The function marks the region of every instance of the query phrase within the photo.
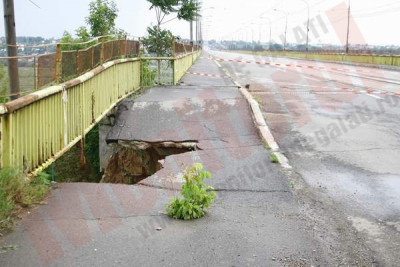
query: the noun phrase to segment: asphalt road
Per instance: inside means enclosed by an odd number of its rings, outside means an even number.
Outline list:
[[[265,148],[254,125],[250,105],[237,88],[215,63],[206,59],[201,59],[189,70],[194,73],[209,72],[217,77],[208,78],[195,74],[186,74],[181,84],[176,86],[151,88],[134,100],[128,99],[119,105],[113,129],[109,132],[108,141],[182,142],[187,141],[196,141],[198,150],[169,156],[165,159],[163,169],[135,185],[68,183],[59,185],[46,200],[48,204],[21,215],[20,224],[12,234],[0,239],[0,253],[5,247],[5,252],[0,254],[0,266],[219,266],[330,266],[340,263],[345,266],[354,261],[352,256],[369,261],[368,253],[335,253],[331,248],[332,244],[324,241],[329,234],[328,230],[315,230],[316,217],[310,218],[291,190],[290,184],[279,165],[270,162],[269,157],[271,151]],[[207,181],[217,192],[216,200],[204,218],[192,221],[174,220],[165,214],[165,205],[181,186],[183,165],[189,166],[194,162],[202,162],[206,170],[212,172],[213,178]]]
[[[292,165],[293,170],[289,175],[300,177],[322,203],[331,203],[335,212],[343,217],[355,233],[356,238],[373,251],[374,255],[383,266],[400,266],[400,169],[399,159],[400,155],[400,71],[376,67],[358,66],[283,58],[272,58],[216,51],[209,51],[230,74],[232,78],[243,86],[249,84],[252,95],[261,105],[267,122],[276,140]]]

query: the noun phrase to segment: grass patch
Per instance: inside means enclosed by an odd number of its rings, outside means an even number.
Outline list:
[[[257,102],[259,106],[262,106],[262,100],[259,96],[255,95],[253,95],[253,99]]]
[[[86,162],[86,167],[83,169],[79,162],[80,154],[80,149],[74,146],[62,156],[54,163],[54,174],[56,182],[77,182],[98,183],[101,178],[101,174],[97,167],[93,166],[88,158]],[[92,157],[96,157],[95,151]]]
[[[270,157],[270,161],[273,163],[279,163],[279,160],[276,154],[275,153],[271,153],[269,157]]]
[[[44,173],[39,173],[36,177],[29,179],[22,173],[18,170],[14,169],[5,168],[0,170],[0,231],[9,230],[13,229],[13,220],[15,216],[21,209],[30,207],[41,202],[49,190],[50,188],[50,182],[49,175]]]

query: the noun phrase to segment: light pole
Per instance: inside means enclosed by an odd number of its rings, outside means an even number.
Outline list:
[[[200,20],[198,15],[196,15],[196,42],[197,44],[198,40],[202,41],[201,30],[201,21],[203,17],[201,16],[200,15]],[[216,7],[211,6],[201,10],[203,13],[206,10],[210,9],[214,9]],[[196,3],[197,5],[197,0]]]
[[[272,36],[272,23],[270,19],[262,16],[262,13],[260,16],[261,19],[267,19],[269,22],[270,27],[269,38],[269,50],[271,50]]]
[[[273,10],[276,11],[284,13],[286,17],[285,29],[284,40],[284,45],[283,49],[285,52],[286,48],[286,38],[287,28],[288,16],[286,12],[282,10],[276,9]]]
[[[307,20],[307,30],[306,45],[306,52],[308,52],[309,48],[309,44],[308,46],[309,42],[308,40],[309,32],[309,17],[310,11],[308,2],[305,0],[300,0],[303,1],[307,6],[308,13]]]
[[[254,23],[254,22],[250,24],[255,25],[259,25],[260,29],[259,27],[259,43],[261,43],[261,23]],[[253,39],[252,41],[254,41],[254,30],[252,27],[252,31]]]
[[[346,54],[348,54],[349,50],[349,33],[350,17],[350,0],[349,0],[348,11],[348,17],[347,30],[346,45]]]

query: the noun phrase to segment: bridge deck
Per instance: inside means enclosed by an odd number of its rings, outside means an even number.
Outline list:
[[[116,125],[108,137],[109,141],[124,138],[128,140],[144,139],[149,140],[198,140],[201,150],[167,157],[163,169],[137,185],[79,184],[61,184],[48,200],[49,204],[25,215],[21,227],[4,241],[10,244],[20,245],[20,249],[3,254],[0,258],[0,266],[70,266],[108,266],[112,265],[125,266],[162,266],[166,265],[177,266],[189,265],[198,266],[232,266],[257,265],[280,266],[280,262],[271,259],[289,255],[296,261],[305,260],[324,265],[323,252],[311,235],[304,231],[306,218],[302,215],[289,189],[285,178],[277,165],[270,164],[269,153],[263,146],[254,127],[249,106],[236,88],[222,79],[214,79],[188,74],[183,79],[187,86],[151,89],[134,102],[128,102],[121,106]],[[216,202],[204,218],[191,222],[173,220],[164,214],[164,205],[175,193],[167,177],[178,175],[182,163],[189,164],[194,161],[203,162],[206,169],[213,173],[213,179],[208,182],[219,191]],[[214,65],[213,61],[200,60],[192,67],[191,72],[207,66],[210,72]],[[225,84],[226,87],[212,87],[211,82],[216,85]]]

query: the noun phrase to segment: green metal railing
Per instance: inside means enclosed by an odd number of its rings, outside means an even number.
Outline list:
[[[130,58],[116,60],[105,63],[79,77],[56,86],[52,86],[0,105],[0,168],[11,167],[23,168],[27,172],[37,172],[47,167],[82,139],[117,103],[143,86],[154,86],[151,80],[156,78],[150,73],[147,63],[148,58]],[[171,62],[171,83],[176,84],[199,56],[201,51],[197,50],[191,53],[169,58],[153,58],[153,60],[166,60]]]
[[[195,61],[197,60],[201,53],[201,50],[197,50],[192,53],[178,57],[176,59],[174,62],[174,84],[178,83],[178,82],[188,70]]]

